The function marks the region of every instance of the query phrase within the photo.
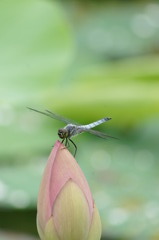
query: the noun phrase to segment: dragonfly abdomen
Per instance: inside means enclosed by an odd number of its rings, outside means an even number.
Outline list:
[[[111,120],[111,118],[107,117],[104,118],[94,122],[87,125],[83,125],[82,128],[86,130],[93,128],[109,120]]]

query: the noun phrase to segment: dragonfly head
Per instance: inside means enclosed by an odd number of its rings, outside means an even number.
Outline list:
[[[65,129],[62,128],[58,130],[58,136],[62,139],[64,139],[68,137],[68,131]]]

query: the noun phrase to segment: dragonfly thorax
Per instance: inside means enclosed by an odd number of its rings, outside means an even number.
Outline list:
[[[68,137],[69,135],[68,130],[63,128],[62,128],[58,130],[58,136],[62,139],[64,139]]]

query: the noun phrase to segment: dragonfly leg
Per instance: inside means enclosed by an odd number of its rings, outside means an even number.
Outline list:
[[[60,142],[63,143],[64,143],[64,144],[68,149],[70,146],[68,139],[69,138],[65,138]],[[65,140],[65,143],[64,142]]]
[[[69,138],[69,142],[70,140],[73,145],[74,145],[75,149],[74,158],[76,156],[77,148],[76,144]]]
[[[69,148],[70,146],[69,141],[70,140],[66,139],[66,147]]]
[[[62,139],[61,143],[63,144],[64,143],[65,147],[63,147],[62,149],[66,149],[67,146],[67,142],[68,142],[67,138]],[[66,142],[64,143],[64,141]],[[66,140],[66,141],[65,141]]]
[[[68,139],[66,137],[65,145],[68,149]]]

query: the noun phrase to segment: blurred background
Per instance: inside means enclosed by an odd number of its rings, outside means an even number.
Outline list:
[[[42,174],[52,147],[58,138],[56,130],[64,124],[28,110],[27,106],[41,110],[49,109],[83,124],[89,123],[106,116],[112,117],[112,120],[96,128],[120,139],[107,141],[88,134],[79,135],[74,141],[78,147],[77,159],[88,181],[101,216],[103,228],[102,240],[159,240],[159,146],[159,45],[159,1],[62,1],[40,0],[15,1],[0,0],[0,6],[0,240],[16,239],[35,240],[39,239],[36,228],[36,201]],[[75,151],[71,147],[69,151]]]

